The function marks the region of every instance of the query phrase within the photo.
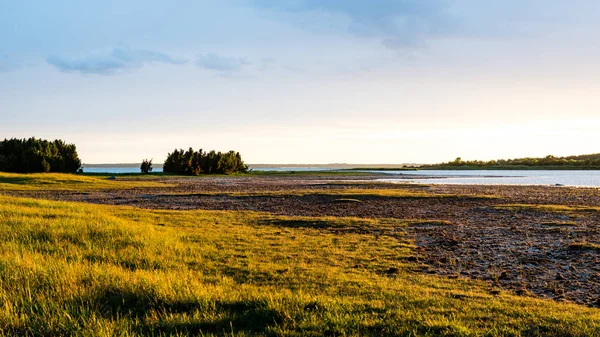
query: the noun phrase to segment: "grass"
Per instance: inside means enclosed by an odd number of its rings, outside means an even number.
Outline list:
[[[360,172],[341,170],[304,171],[302,170],[295,171],[292,167],[287,171],[268,171],[252,170],[247,173],[243,174],[234,174],[241,176],[282,176],[286,177],[303,176],[373,176],[379,173],[373,172]]]
[[[170,196],[218,196],[244,197],[286,197],[321,196],[336,197],[347,201],[351,199],[358,200],[358,198],[453,198],[476,199],[494,199],[498,196],[473,194],[473,195],[444,194],[430,193],[398,188],[396,189],[352,189],[331,189],[297,190],[264,191],[256,192],[209,192],[186,194],[167,194]]]
[[[600,212],[600,207],[590,206],[580,206],[558,205],[536,204],[507,204],[505,205],[499,205],[493,206],[495,209],[517,211],[540,211],[554,213],[561,213],[584,212]]]
[[[569,244],[568,248],[572,250],[587,251],[589,251],[600,252],[600,245],[587,242],[577,242]]]
[[[589,336],[600,335],[600,310],[499,292],[480,282],[425,275],[413,271],[418,265],[407,262],[414,251],[404,232],[409,221],[342,218],[284,217],[261,213],[205,211],[154,211],[129,208],[36,200],[0,196],[0,335],[79,336],[204,335],[328,336]]]
[[[363,168],[360,167],[356,168],[351,168],[345,169],[343,170],[356,171],[416,171],[419,169],[416,167],[369,167]]]
[[[108,176],[91,176],[76,174],[43,173],[25,174],[5,173],[0,171],[0,191],[13,190],[79,190],[81,191],[99,189],[117,189],[136,188],[159,187],[168,187],[172,185],[162,183],[149,181],[125,181],[118,179],[108,179]]]
[[[577,226],[577,223],[572,221],[550,221],[548,222],[542,222],[538,225],[544,226],[553,227],[570,227]]]
[[[334,202],[341,203],[362,203],[362,201],[358,199],[348,198],[338,198],[340,199],[335,199]]]
[[[419,227],[417,226],[426,227],[438,227],[449,226],[453,226],[455,225],[451,222],[446,220],[423,220],[416,219],[412,220],[406,220],[408,225],[410,226],[414,226]]]

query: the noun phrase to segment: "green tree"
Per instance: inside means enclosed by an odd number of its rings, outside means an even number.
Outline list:
[[[0,171],[22,173],[45,172],[54,172],[73,173],[78,171],[81,167],[81,162],[79,158],[74,144],[67,144],[61,140],[50,141],[38,139],[33,137],[28,139],[4,139],[0,144]]]
[[[172,153],[169,153],[163,167],[163,172],[187,175],[214,174],[223,174],[244,173],[248,171],[248,166],[244,164],[239,152],[231,151],[224,153],[214,151],[206,152],[201,149],[199,151],[195,151],[190,147],[187,151],[175,149]]]
[[[141,164],[141,165],[140,169],[142,174],[146,174],[150,173],[153,169],[152,163],[152,159],[149,160],[145,159],[144,159]]]

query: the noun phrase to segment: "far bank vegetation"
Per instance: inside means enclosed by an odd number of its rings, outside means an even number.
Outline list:
[[[445,163],[430,165],[423,165],[418,169],[578,169],[582,170],[589,169],[600,169],[600,153],[596,154],[559,157],[549,155],[542,158],[530,158],[504,159],[485,161],[476,160],[466,161],[459,157],[453,161]]]

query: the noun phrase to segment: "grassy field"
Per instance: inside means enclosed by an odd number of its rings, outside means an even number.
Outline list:
[[[422,272],[428,267],[415,262],[416,251],[406,230],[409,220],[274,216],[266,213],[210,211],[156,211],[114,206],[104,206],[28,199],[0,196],[0,335],[67,336],[215,335],[224,336],[440,336],[600,336],[600,310],[586,307],[521,296],[495,289],[482,282],[428,275]],[[56,175],[42,175],[36,181],[56,180],[52,188],[79,184]],[[105,182],[83,180],[82,184],[101,187]]]
[[[99,189],[110,189],[156,187],[169,187],[170,185],[162,183],[150,181],[123,181],[117,178],[109,180],[109,176],[90,176],[78,174],[43,173],[25,174],[20,174],[0,172],[0,191],[7,190],[82,190],[80,191]]]

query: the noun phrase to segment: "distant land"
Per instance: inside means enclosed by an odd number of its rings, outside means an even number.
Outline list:
[[[347,169],[355,168],[360,169],[371,169],[380,168],[389,169],[407,167],[417,167],[423,164],[360,164],[334,163],[330,164],[247,164],[251,168],[259,169],[268,168],[314,168]],[[85,168],[129,168],[140,167],[141,163],[118,163],[110,164],[111,163],[104,164],[85,164],[81,165]],[[153,164],[153,168],[162,168],[163,164]]]
[[[551,155],[537,158],[533,157],[510,159],[501,159],[485,161],[477,160],[463,160],[459,157],[453,161],[436,164],[423,164],[413,163],[391,164],[355,164],[341,163],[319,164],[249,164],[250,169],[283,169],[287,168],[292,169],[296,168],[333,169],[356,169],[379,170],[409,169],[430,170],[545,170],[600,170],[600,153],[595,154],[575,155],[571,156],[559,157]],[[83,168],[139,168],[141,163],[115,163],[113,164],[83,164]],[[157,163],[152,166],[157,169],[162,169],[162,164]]]
[[[304,167],[319,168],[342,169],[369,169],[382,168],[389,169],[407,167],[417,167],[423,164],[358,164],[336,163],[332,163],[330,164],[248,164],[252,168],[300,168]]]
[[[528,157],[524,158],[489,160],[491,161],[471,160],[465,161],[458,157],[453,161],[445,163],[429,165],[421,165],[418,169],[429,170],[533,170],[600,170],[600,153],[595,154],[575,155],[572,156],[558,157],[551,155],[544,157],[536,158]]]
[[[81,165],[85,168],[103,168],[107,167],[116,168],[125,168],[140,167],[141,163],[142,162],[138,163],[114,163],[94,164],[87,164],[85,163]],[[160,164],[153,164],[154,167],[161,167],[164,165]]]

